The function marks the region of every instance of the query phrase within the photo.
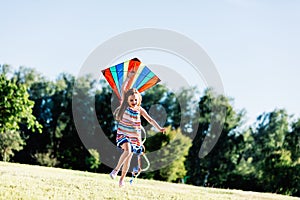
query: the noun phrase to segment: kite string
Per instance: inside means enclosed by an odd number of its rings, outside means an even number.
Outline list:
[[[138,171],[138,169],[140,166],[136,167],[138,168],[135,167],[134,167],[132,172],[132,176],[129,182],[130,182],[131,185],[133,182],[139,175],[142,171],[147,171],[150,167],[150,162],[145,154],[145,152],[144,152],[141,154],[137,155],[139,160],[141,155],[142,156],[143,156],[147,164],[147,167]],[[144,140],[141,142],[143,146],[144,142],[145,144],[146,138],[146,132],[143,126],[141,126],[141,129],[144,134]]]
[[[147,167],[141,170],[142,171],[147,171],[150,167],[150,163],[148,159],[145,154],[145,152],[142,154],[147,163]],[[144,140],[142,142],[142,146],[144,144],[147,138],[145,137],[147,137],[146,132],[143,126],[141,126],[142,133],[143,131],[144,133]]]

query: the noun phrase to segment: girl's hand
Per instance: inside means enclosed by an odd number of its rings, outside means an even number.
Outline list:
[[[166,133],[166,128],[161,128],[158,130],[164,134]]]
[[[127,75],[128,78],[132,78],[135,74],[136,72],[132,70],[133,71],[129,71]]]

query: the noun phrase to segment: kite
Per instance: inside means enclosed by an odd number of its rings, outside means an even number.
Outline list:
[[[129,88],[136,88],[140,93],[148,89],[157,84],[160,80],[157,75],[156,75],[146,66],[138,59],[136,58],[132,58],[134,59],[129,60],[102,70],[102,72],[105,78],[120,101],[122,94],[122,85],[125,80],[127,76],[127,73],[131,71],[135,71],[136,72],[134,76],[130,81],[128,84],[129,84]]]

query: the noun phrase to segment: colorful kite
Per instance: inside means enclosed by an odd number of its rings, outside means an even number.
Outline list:
[[[135,58],[130,60],[129,60],[106,69],[102,70],[103,75],[108,82],[119,99],[121,101],[122,91],[122,83],[126,80],[128,72],[135,71],[134,76],[129,80],[128,84],[128,88],[136,88],[140,93],[148,89],[157,84],[160,80],[148,67],[141,63],[140,59]],[[140,160],[140,156],[143,156],[147,163],[147,167],[140,171],[135,169],[139,169],[142,167],[139,165],[134,169],[132,173],[132,177],[129,184],[132,184],[134,179],[136,179],[142,171],[148,170],[150,166],[150,163],[143,151],[139,153],[135,152]],[[142,142],[143,145],[146,140],[146,133],[145,128],[141,127],[144,134],[144,139]]]
[[[108,82],[119,99],[121,99],[122,91],[122,85],[125,80],[127,76],[127,73],[131,71],[135,71],[136,72],[134,76],[128,84],[129,84],[129,88],[135,88],[140,92],[142,92],[148,89],[157,84],[160,80],[148,67],[143,64],[142,64],[140,60],[136,58],[129,60],[106,69],[102,70],[102,72],[105,78]]]

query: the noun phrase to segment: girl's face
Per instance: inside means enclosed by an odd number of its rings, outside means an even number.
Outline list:
[[[128,97],[128,105],[133,108],[134,107],[138,105],[139,101],[139,96],[136,94],[134,94]]]

